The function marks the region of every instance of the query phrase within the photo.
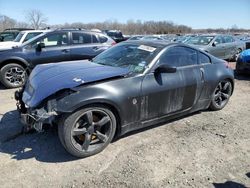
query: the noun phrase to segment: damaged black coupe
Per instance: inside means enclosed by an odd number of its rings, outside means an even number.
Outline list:
[[[102,53],[90,61],[78,61],[62,63],[38,65],[32,72],[25,86],[15,94],[21,116],[21,121],[25,124],[27,129],[35,129],[41,132],[45,124],[57,125],[59,137],[62,144],[68,152],[77,157],[87,157],[100,152],[110,143],[113,138],[133,130],[148,126],[204,109],[220,110],[227,104],[234,88],[234,79],[233,72],[226,62],[197,49],[184,44],[169,44],[157,41],[131,41],[121,43]]]

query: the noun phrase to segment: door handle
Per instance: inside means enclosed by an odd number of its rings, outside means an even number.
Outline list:
[[[61,50],[62,52],[67,53],[71,50],[68,49],[65,49]]]
[[[204,71],[205,73],[204,68],[200,68],[201,80],[203,84],[204,82]]]

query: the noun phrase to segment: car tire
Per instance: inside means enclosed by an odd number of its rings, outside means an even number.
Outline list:
[[[91,156],[103,151],[112,140],[115,134],[116,128],[116,120],[115,116],[112,111],[108,108],[104,106],[94,106],[79,110],[67,116],[61,120],[58,126],[58,133],[60,141],[66,150],[73,156],[81,158]]]
[[[220,82],[219,82],[214,91],[212,95],[211,102],[209,108],[211,110],[215,111],[220,110],[224,108],[228,102],[232,94],[232,83],[228,80],[224,80]]]
[[[24,67],[18,64],[14,63],[10,63],[2,67],[0,71],[0,80],[3,85],[7,88],[16,88],[20,87],[24,85],[28,77]]]

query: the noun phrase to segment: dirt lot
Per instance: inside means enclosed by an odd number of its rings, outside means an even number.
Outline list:
[[[7,90],[0,87],[0,178],[0,187],[7,187],[128,187],[213,187],[217,188],[228,187],[250,187],[250,77],[236,77],[235,92],[226,108],[217,112],[206,111],[194,114],[187,117],[143,130],[135,132],[119,139],[110,144],[103,152],[95,156],[83,159],[76,159],[67,154],[60,144],[55,130],[51,130],[44,133],[36,133],[25,135],[20,134],[21,128],[15,108],[15,102],[12,97],[14,90]]]

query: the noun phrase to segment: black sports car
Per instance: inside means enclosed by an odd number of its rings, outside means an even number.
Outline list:
[[[57,124],[60,141],[68,152],[77,157],[84,157],[93,155],[100,152],[110,143],[114,136],[122,135],[130,131],[161,122],[193,112],[206,109],[219,110],[224,108],[233,92],[234,84],[233,72],[225,61],[216,58],[204,52],[184,44],[169,44],[157,41],[127,41],[119,44],[102,53],[91,61],[76,61],[69,63],[62,63],[39,65],[33,70],[26,84],[21,91],[15,92],[15,97],[18,102],[18,108],[21,114],[21,119],[28,129],[33,128],[41,132],[44,124]]]

